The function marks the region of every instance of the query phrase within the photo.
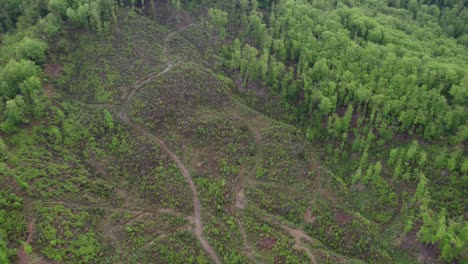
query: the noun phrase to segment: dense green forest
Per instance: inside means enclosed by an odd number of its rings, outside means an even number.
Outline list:
[[[427,243],[438,243],[444,260],[451,260],[465,252],[467,228],[465,217],[468,163],[465,146],[468,138],[468,52],[466,45],[467,12],[462,1],[446,3],[417,1],[354,1],[297,1],[291,0],[272,3],[241,1],[232,20],[244,29],[231,45],[226,66],[237,71],[242,82],[269,86],[280,94],[293,113],[292,119],[301,125],[310,140],[323,145],[331,159],[328,163],[347,184],[362,184],[378,195],[371,208],[360,208],[369,218],[381,223],[389,223],[397,210],[404,208],[405,233],[416,226],[420,241]],[[417,185],[416,192],[411,191],[410,185]]]
[[[47,259],[65,263],[151,263],[153,257],[157,263],[342,263],[466,263],[468,234],[467,213],[468,163],[468,2],[461,0],[333,0],[239,0],[231,1],[187,0],[155,1],[145,0],[0,0],[0,263],[24,262],[23,253],[29,256],[30,263]],[[429,257],[418,257],[423,250]]]

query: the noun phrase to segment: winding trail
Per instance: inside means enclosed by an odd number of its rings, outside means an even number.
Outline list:
[[[283,224],[279,225],[285,230],[295,239],[295,243],[293,246],[294,249],[303,251],[307,254],[310,259],[312,264],[317,264],[317,261],[314,254],[313,254],[311,250],[304,245],[303,240],[310,243],[315,243],[315,241],[301,230],[297,229],[295,229],[287,225]]]
[[[263,261],[257,258],[256,259],[257,254],[248,239],[248,237],[241,219],[244,214],[244,209],[248,201],[245,192],[247,185],[251,185],[253,169],[243,177],[245,169],[245,164],[243,164],[240,169],[238,175],[240,181],[236,188],[236,201],[235,206],[237,213],[236,221],[238,224],[239,230],[242,236],[244,244],[244,248],[247,256],[253,263],[263,263]],[[258,127],[254,127],[247,123],[247,126],[251,132],[255,142],[255,147],[256,151],[255,156],[255,163],[254,168],[256,168],[260,162],[262,158],[261,144],[262,138]],[[232,115],[235,118],[242,121],[246,121],[246,119],[242,117],[236,112]]]
[[[309,257],[311,264],[316,264],[318,263],[314,254],[306,245],[306,243],[313,244],[318,244],[318,242],[301,230],[292,227],[288,225],[271,215],[267,215],[260,218],[279,227],[286,231],[289,235],[293,237],[295,242],[293,246],[294,249],[302,251]],[[287,187],[276,183],[268,182],[250,178],[242,179],[239,189],[237,192],[236,207],[241,215],[242,213],[247,200],[244,193],[245,185],[244,179],[250,186],[261,185],[266,185],[276,187],[280,186],[283,188]],[[253,135],[256,144],[255,167],[257,167],[263,158],[262,147],[262,138],[259,126],[252,126],[248,126]],[[252,252],[240,219],[238,221],[239,227],[243,236],[245,247],[250,258],[253,258]],[[234,117],[241,120],[245,119],[235,113]]]
[[[278,219],[277,219],[272,215],[262,215],[260,219],[280,227],[290,234],[294,238],[295,242],[293,246],[294,249],[304,251],[310,259],[310,264],[316,264],[318,263],[315,256],[309,248],[305,246],[305,242],[312,244],[320,245],[321,243],[313,238],[306,234],[303,230],[294,228],[289,225],[284,223]]]
[[[189,24],[167,35],[164,41],[163,53],[167,59],[167,65],[164,70],[158,73],[154,73],[145,78],[146,79],[136,81],[132,90],[126,98],[123,107],[119,114],[120,119],[126,124],[132,127],[140,133],[161,147],[171,158],[174,161],[187,182],[192,193],[192,197],[194,212],[194,226],[195,224],[194,232],[196,237],[199,241],[206,252],[216,264],[220,264],[221,262],[213,248],[203,235],[203,223],[201,217],[201,203],[197,191],[196,186],[193,181],[189,172],[178,156],[167,147],[163,140],[160,139],[137,124],[131,121],[127,108],[128,103],[133,96],[146,84],[158,77],[169,72],[173,68],[173,64],[168,55],[168,41],[176,34],[190,27],[194,26],[194,24]]]
[[[26,251],[25,247],[31,244],[33,236],[34,230],[34,223],[35,219],[31,219],[28,224],[28,234],[27,239],[24,244],[24,245],[21,246],[18,253],[18,264],[26,264],[31,263],[31,258]]]

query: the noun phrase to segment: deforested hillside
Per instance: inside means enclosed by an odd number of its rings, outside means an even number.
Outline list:
[[[467,158],[465,147],[467,140],[468,51],[466,38],[468,21],[464,1],[332,1],[278,0],[195,1],[34,0],[0,2],[0,263],[466,263],[468,230],[466,222]]]

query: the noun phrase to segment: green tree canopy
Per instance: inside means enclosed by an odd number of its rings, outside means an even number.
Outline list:
[[[19,58],[22,59],[27,59],[33,61],[37,64],[40,65],[44,63],[45,63],[46,57],[46,52],[48,48],[48,44],[38,39],[33,39],[26,37],[18,44],[18,45],[16,49],[16,53]]]
[[[0,126],[1,129],[5,132],[10,133],[16,130],[16,125],[17,125],[28,120],[25,117],[25,110],[26,108],[25,103],[22,96],[18,95],[13,99],[9,100],[6,103],[5,111],[4,112],[5,120]]]
[[[223,11],[219,9],[214,8],[210,8],[208,12],[208,13],[213,24],[215,24],[218,28],[220,34],[220,38],[223,39],[225,38],[225,27],[228,21],[228,13]]]
[[[5,96],[9,98],[12,98],[20,91],[19,84],[28,78],[32,76],[38,76],[40,72],[40,68],[33,62],[29,60],[22,59],[19,62],[14,60],[10,60],[0,73],[0,95]]]

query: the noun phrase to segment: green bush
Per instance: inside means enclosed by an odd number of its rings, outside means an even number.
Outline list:
[[[48,47],[47,43],[37,39],[33,39],[26,37],[23,38],[23,39],[18,45],[16,49],[16,53],[18,58],[21,59],[25,59],[33,61],[38,65],[41,65],[45,63],[46,59],[46,54]]]

